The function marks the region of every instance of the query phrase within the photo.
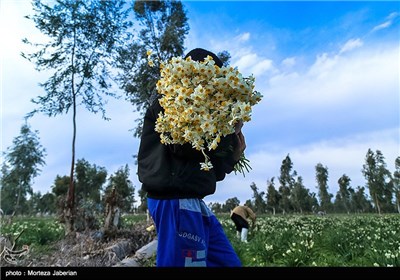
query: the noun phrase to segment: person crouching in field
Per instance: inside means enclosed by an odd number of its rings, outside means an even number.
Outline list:
[[[256,217],[255,213],[249,207],[244,205],[242,206],[239,205],[232,210],[230,216],[236,227],[237,231],[237,235],[241,240],[242,241],[247,243],[247,237],[249,228],[249,224],[248,220],[252,220],[252,226],[254,226],[255,225]]]

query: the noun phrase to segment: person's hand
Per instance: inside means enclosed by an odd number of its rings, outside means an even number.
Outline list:
[[[241,129],[243,126],[243,121],[240,120],[239,122],[235,124],[235,134],[239,134],[240,131],[241,133]]]
[[[243,134],[240,130],[236,135],[238,142],[238,144],[235,151],[234,152],[234,159],[235,161],[239,161],[243,153],[246,148],[246,144],[245,139]]]

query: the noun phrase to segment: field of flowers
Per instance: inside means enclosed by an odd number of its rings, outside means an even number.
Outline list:
[[[218,215],[228,237],[231,241],[242,262],[244,267],[297,267],[301,266],[314,267],[400,267],[400,215],[373,215],[356,215],[296,216],[262,216],[257,218],[256,226],[249,230],[248,243],[241,242],[236,236],[236,230],[228,215]],[[53,218],[20,218],[14,220],[12,224],[4,224],[2,220],[1,235],[6,236],[11,240],[18,237],[15,248],[19,249],[24,245],[29,245],[31,249],[46,253],[46,246],[63,238],[64,232],[63,226]],[[125,216],[122,222],[123,228],[132,228],[135,224],[145,220],[145,216],[135,216]]]
[[[219,217],[230,239],[244,266],[270,267],[275,266],[298,267],[298,266],[337,267],[400,267],[400,215],[329,215],[321,217],[317,216],[266,216],[257,218],[256,226],[249,232],[248,244],[241,242],[237,239],[234,224],[228,217]]]
[[[49,244],[54,241],[60,240],[64,235],[64,228],[63,224],[59,223],[55,218],[51,217],[18,217],[13,219],[12,224],[6,219],[1,219],[1,236],[5,237],[18,248],[24,245],[45,245]]]

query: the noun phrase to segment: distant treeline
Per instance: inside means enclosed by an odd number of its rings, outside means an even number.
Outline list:
[[[328,192],[328,167],[324,166],[320,163],[315,166],[318,194],[312,192],[304,186],[302,177],[293,169],[293,164],[289,155],[283,160],[277,182],[275,182],[275,176],[267,181],[267,185],[266,192],[259,190],[255,183],[250,184],[253,194],[251,199],[246,200],[244,204],[250,207],[259,214],[268,213],[281,213],[285,214],[292,213],[316,213],[322,215],[329,213],[400,213],[400,156],[395,159],[395,169],[392,174],[386,167],[385,159],[381,151],[368,149],[362,171],[365,181],[365,186],[351,187],[351,178],[344,173],[338,180],[339,189],[335,195]],[[215,213],[226,213],[241,203],[236,197],[227,199],[223,204],[217,202],[208,204]]]
[[[243,203],[249,206],[258,214],[269,213],[321,213],[400,213],[400,157],[395,158],[395,171],[391,172],[387,169],[383,155],[378,149],[375,153],[369,148],[362,171],[366,181],[364,186],[351,187],[351,178],[344,174],[338,179],[339,189],[335,195],[328,192],[328,168],[320,163],[315,166],[318,194],[312,192],[304,186],[302,177],[293,169],[293,163],[289,155],[283,160],[277,182],[274,177],[267,180],[266,192],[261,190],[253,182],[250,186],[254,195]],[[103,213],[106,206],[107,197],[114,187],[117,193],[117,203],[123,213],[145,213],[147,208],[146,194],[139,189],[137,193],[139,200],[135,199],[135,188],[129,178],[130,171],[128,164],[109,176],[105,168],[90,163],[84,159],[79,159],[76,164],[75,177],[77,209],[82,212],[92,212]],[[8,177],[2,174],[1,197],[1,207],[4,214],[45,214],[49,215],[59,213],[65,202],[70,180],[69,176],[56,176],[50,192],[43,194],[39,192],[27,192],[19,196],[19,188],[7,181]],[[225,203],[209,203],[210,208],[216,213],[227,213],[241,202],[237,197],[227,199]]]

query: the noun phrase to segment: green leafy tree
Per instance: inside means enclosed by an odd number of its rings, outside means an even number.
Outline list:
[[[69,176],[63,176],[57,175],[52,186],[51,185],[52,193],[57,197],[63,196],[66,197],[66,194],[67,196],[69,186],[70,178]]]
[[[294,210],[301,213],[306,212],[310,213],[311,212],[314,205],[312,196],[307,188],[304,186],[302,177],[298,176],[293,188],[291,198],[291,202],[293,206]]]
[[[217,213],[222,213],[223,211],[222,212],[222,207],[221,203],[215,202],[210,202],[209,205],[208,205],[212,212]]]
[[[254,205],[252,201],[249,199],[245,201],[247,202],[244,203],[245,206],[251,207],[249,208],[254,209]]]
[[[250,187],[253,192],[253,203],[254,207],[253,208],[254,212],[258,214],[262,214],[266,212],[266,204],[263,198],[265,196],[265,192],[259,192],[258,188],[254,182],[250,185]]]
[[[96,216],[100,214],[102,210],[101,197],[101,190],[107,178],[107,172],[105,168],[90,164],[86,159],[81,159],[77,161],[75,169],[76,201],[78,203],[79,207],[76,212],[75,228],[77,231],[94,229],[97,225]]]
[[[68,192],[70,184],[70,177],[68,176],[63,176],[57,175],[52,186],[51,185],[52,192],[55,196],[55,202],[56,210],[59,220],[64,223],[65,221],[65,212],[66,214],[65,208],[67,205],[66,203],[68,195]]]
[[[267,182],[266,204],[266,207],[272,209],[273,215],[277,214],[276,213],[277,208],[278,210],[279,204],[280,196],[278,192],[275,188],[274,183],[274,177],[272,177],[270,181],[269,179]]]
[[[105,196],[111,193],[111,192],[114,187],[118,196],[118,200],[116,204],[120,207],[122,211],[129,212],[133,211],[135,201],[134,194],[135,189],[132,183],[129,179],[130,171],[128,165],[124,167],[119,168],[113,175],[111,175],[108,181],[108,185],[105,190]]]
[[[343,174],[338,180],[339,187],[334,204],[335,208],[337,212],[342,212],[349,213],[351,209],[351,201],[349,187],[350,189],[350,184],[351,180],[347,175]]]
[[[319,206],[318,203],[317,195],[313,192],[310,192],[309,190],[309,197],[307,198],[309,201],[309,205],[311,205],[311,210],[313,213],[316,208],[317,210]]]
[[[40,198],[37,208],[40,213],[51,214],[57,213],[56,212],[56,197],[53,193],[47,192]]]
[[[400,157],[397,157],[395,161],[395,170],[393,174],[393,184],[394,188],[396,205],[398,213],[400,213]]]
[[[138,190],[138,194],[140,202],[140,203],[137,209],[139,213],[145,213],[147,210],[148,209],[147,204],[147,194],[144,190],[140,189]]]
[[[377,149],[375,153],[370,149],[368,149],[363,167],[362,172],[367,182],[367,186],[374,205],[377,212],[380,214],[384,211],[389,212],[393,211],[394,207],[392,200],[393,200],[393,185],[391,182],[391,173],[387,170],[385,160],[382,152]]]
[[[356,190],[355,191],[351,188],[349,189],[351,198],[351,206],[354,212],[359,213],[367,213],[372,212],[373,208],[371,202],[369,201],[365,192],[365,188],[363,187],[358,186]]]
[[[101,200],[101,191],[103,186],[106,181],[107,177],[107,172],[105,167],[99,167],[94,164],[92,165],[84,159],[77,160],[75,171],[76,177],[76,195],[78,200],[87,201],[91,201],[96,204],[100,204]]]
[[[44,157],[46,156],[46,151],[40,143],[39,132],[37,131],[32,131],[30,126],[26,123],[20,128],[20,135],[14,138],[11,147],[8,147],[5,153],[4,160],[2,167],[1,188],[1,203],[7,206],[6,212],[9,212],[13,207],[13,214],[21,214],[21,204],[25,202],[28,194],[33,195],[32,183],[34,178],[39,175],[41,171],[40,167],[45,165]]]
[[[229,52],[225,50],[223,51],[218,53],[217,55],[219,59],[220,59],[223,64],[223,66],[227,66],[229,65],[231,56]]]
[[[331,201],[333,195],[328,192],[328,168],[320,163],[318,163],[315,168],[316,172],[316,177],[318,192],[318,194],[320,202],[320,207],[322,211],[328,211],[332,209],[333,205]]]
[[[159,71],[160,62],[168,60],[176,56],[182,56],[184,51],[184,41],[189,29],[187,16],[181,1],[168,1],[134,1],[133,9],[136,18],[139,22],[141,27],[138,41],[127,42],[124,48],[120,48],[120,55],[117,64],[122,71],[119,77],[120,84],[125,93],[127,98],[141,115],[143,116],[147,108],[157,95],[156,87],[156,83],[160,76]],[[141,117],[136,120],[138,124],[134,131],[134,136],[138,138],[141,134],[143,122],[143,118]],[[153,56],[157,58],[154,67],[148,66],[147,53],[148,49],[153,51]]]
[[[1,170],[1,181],[0,196],[1,208],[5,215],[10,215],[15,213],[15,202],[17,201],[18,193],[18,179],[15,174],[10,172],[10,169],[6,162],[3,163]]]
[[[236,206],[240,205],[240,201],[237,197],[233,197],[226,200],[226,201],[222,206],[222,212],[226,213],[230,213],[230,211],[234,209]]]
[[[295,180],[294,178],[297,174],[296,171],[292,172],[293,166],[293,164],[289,155],[289,153],[282,162],[280,169],[280,176],[278,177],[280,185],[279,189],[278,189],[280,197],[281,198],[279,202],[280,202],[279,206],[281,210],[282,210],[284,214],[289,212],[292,211],[293,207],[291,204],[290,195],[291,197],[291,192],[293,188]]]
[[[27,212],[33,215],[40,213],[39,208],[40,201],[41,197],[41,193],[39,192],[32,192],[32,193],[26,203],[26,207]]]
[[[39,48],[39,50],[29,54],[23,53],[22,56],[35,64],[38,71],[46,70],[54,72],[46,82],[41,84],[47,94],[31,101],[40,106],[27,115],[32,117],[37,111],[51,117],[61,114],[67,113],[72,109],[72,123],[73,127],[72,142],[72,155],[70,173],[70,184],[68,194],[66,212],[66,233],[68,234],[74,231],[75,192],[74,183],[75,151],[77,111],[78,105],[84,105],[87,110],[94,113],[101,112],[104,119],[108,119],[105,114],[104,106],[107,101],[102,97],[106,96],[115,97],[115,92],[111,90],[112,86],[112,66],[115,56],[117,47],[123,44],[127,38],[124,33],[131,24],[127,19],[129,11],[125,9],[125,1],[121,0],[108,1],[94,0],[57,0],[52,7],[39,0],[33,0],[33,15],[26,18],[33,20],[37,27],[49,40],[43,44],[36,44],[24,39],[25,43]]]

